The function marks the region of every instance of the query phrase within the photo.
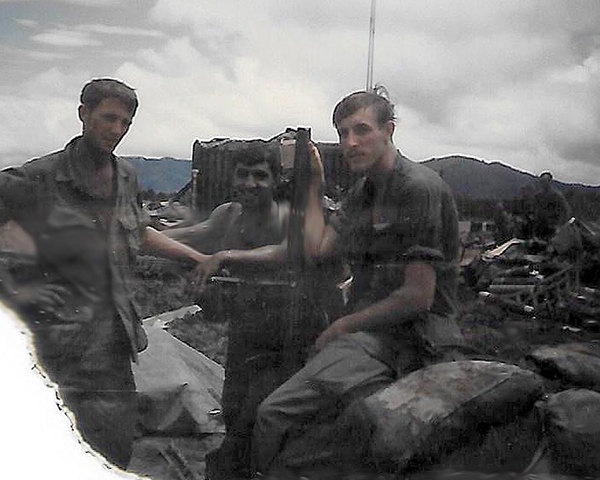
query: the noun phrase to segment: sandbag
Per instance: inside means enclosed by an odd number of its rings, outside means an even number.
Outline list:
[[[211,415],[211,411],[217,411],[221,408],[220,401],[224,376],[223,368],[212,360],[172,336],[161,328],[145,326],[149,342],[148,348],[139,355],[138,362],[132,366],[138,394],[140,412],[140,427],[144,434],[179,435],[188,435],[224,432],[224,426],[219,417]]]
[[[552,347],[547,346],[538,348],[525,357],[533,363],[541,375],[553,380],[559,380],[563,386],[584,388],[600,392],[600,357],[597,350],[584,344],[573,343],[560,345]]]
[[[543,414],[548,446],[548,456],[553,473],[560,473],[587,476],[600,476],[600,393],[594,391],[582,389],[571,389],[550,395],[547,401],[537,403]]]
[[[479,361],[458,361],[434,365],[414,372],[382,390],[364,399],[358,400],[349,406],[344,415],[350,440],[358,445],[367,443],[370,457],[379,470],[400,471],[437,463],[442,455],[457,449],[466,444],[473,435],[491,425],[503,424],[516,419],[519,414],[530,409],[543,392],[543,381],[536,373],[511,365],[498,362]]]
[[[508,472],[518,473],[526,470],[543,447],[543,426],[542,419],[536,408],[532,408],[520,415],[516,419],[500,425],[493,425],[486,429],[480,428],[477,434],[471,436],[468,444],[452,452],[440,460],[440,467],[451,468],[462,471],[481,472],[491,473]]]

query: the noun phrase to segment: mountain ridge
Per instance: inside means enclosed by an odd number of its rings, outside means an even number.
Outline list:
[[[435,170],[450,185],[457,196],[463,195],[473,199],[490,200],[514,200],[526,194],[533,186],[537,180],[537,176],[528,172],[521,171],[498,161],[489,162],[473,157],[458,155],[451,155],[442,157],[435,157],[419,162]],[[556,186],[566,194],[577,192],[595,192],[600,194],[600,186],[585,185],[578,183],[570,183],[555,181]]]
[[[435,170],[451,187],[456,197],[466,197],[474,200],[491,201],[498,201],[502,200],[513,201],[525,195],[534,187],[537,176],[514,168],[498,161],[489,162],[478,158],[462,155],[450,155],[441,157],[434,157],[417,162]],[[166,156],[160,157],[126,156],[124,158],[133,164],[137,171],[142,189],[168,193],[176,192],[188,183],[191,177],[192,160]],[[568,183],[556,181],[556,185],[568,196],[591,196],[600,203],[600,186],[585,185],[578,183]]]
[[[168,156],[162,157],[123,156],[123,158],[131,163],[137,171],[140,184],[142,190],[153,190],[158,193],[159,192],[170,193],[177,192],[189,182],[191,178],[191,165],[192,163],[190,159],[182,159]]]

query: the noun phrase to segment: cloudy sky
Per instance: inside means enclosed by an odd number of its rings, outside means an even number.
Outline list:
[[[208,140],[214,137],[269,138],[290,126],[310,126],[316,141],[337,140],[329,119],[333,106],[345,94],[365,87],[371,0],[114,0],[0,0],[0,166],[17,163],[60,147],[81,129],[76,116],[77,99],[82,86],[90,77],[115,76],[136,87],[142,104],[132,129],[117,151],[121,154],[189,158],[194,139]],[[488,161],[498,161],[535,174],[549,168],[560,181],[600,185],[600,0],[377,0],[374,81],[387,86],[399,119],[395,141],[405,154],[416,160],[461,153]]]

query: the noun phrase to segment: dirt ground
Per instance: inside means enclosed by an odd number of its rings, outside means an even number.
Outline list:
[[[591,342],[600,344],[600,332],[587,330],[557,319],[529,316],[508,312],[498,306],[486,304],[472,289],[463,285],[460,289],[460,325],[477,358],[495,359],[527,366],[524,357],[538,346],[577,342]],[[209,291],[207,295],[199,296],[190,289],[186,277],[179,274],[143,267],[138,278],[136,296],[146,317],[195,303],[203,307],[202,311],[175,321],[169,325],[168,332],[223,365],[227,347],[226,335],[228,319],[227,306],[221,302],[217,290]],[[202,438],[172,438],[142,437],[137,442],[132,469],[155,479],[184,479],[199,480],[204,478],[204,454],[217,446],[222,438],[221,434]],[[506,478],[510,477],[489,476],[485,478]]]

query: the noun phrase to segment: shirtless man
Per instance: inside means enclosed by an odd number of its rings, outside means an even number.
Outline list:
[[[232,201],[217,206],[206,221],[191,226],[164,230],[164,234],[207,254],[219,253],[214,260],[217,264],[225,263],[237,255],[229,250],[250,250],[269,245],[279,244],[285,240],[287,233],[290,208],[288,201],[274,201],[273,192],[280,173],[280,167],[277,155],[272,151],[251,147],[234,153],[234,166],[232,182]],[[238,255],[248,262],[248,252]]]
[[[282,381],[278,375],[283,336],[281,313],[273,304],[273,297],[286,296],[286,288],[269,287],[261,288],[259,279],[266,277],[272,279],[285,260],[285,248],[290,210],[289,201],[275,201],[273,193],[280,174],[279,158],[276,152],[263,148],[250,147],[233,153],[232,201],[217,206],[206,220],[193,226],[164,230],[164,234],[211,256],[212,268],[205,269],[204,283],[209,275],[224,267],[253,284],[231,290],[226,304],[231,314],[228,335],[228,348],[222,397],[222,408],[227,434],[221,447],[207,455],[207,475],[211,480],[245,476],[249,472],[250,440],[256,408],[262,399]]]

